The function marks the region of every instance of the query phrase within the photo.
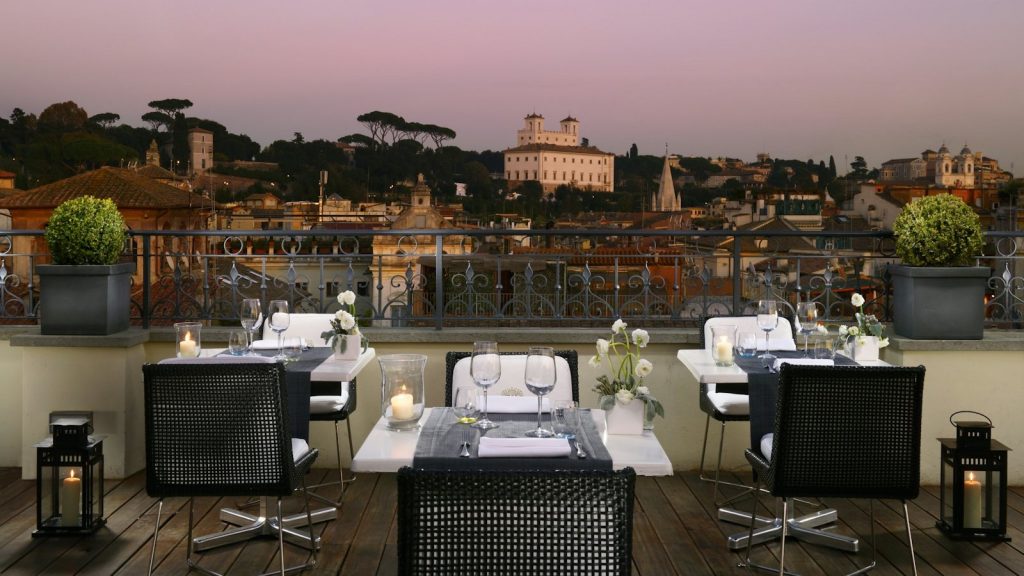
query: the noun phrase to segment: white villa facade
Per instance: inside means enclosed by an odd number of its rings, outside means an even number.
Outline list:
[[[614,192],[614,155],[600,150],[595,147],[581,145],[578,120],[569,116],[561,121],[559,131],[544,131],[544,117],[537,114],[530,114],[525,119],[525,126],[517,132],[517,146],[504,151],[505,176],[511,186],[530,180],[540,181],[545,193],[552,193],[559,185],[566,185],[585,190],[603,192]]]

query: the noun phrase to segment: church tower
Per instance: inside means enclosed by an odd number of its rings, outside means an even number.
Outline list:
[[[156,142],[154,138],[151,143],[146,153],[146,165],[160,166],[160,155],[158,147]]]
[[[653,201],[652,206],[654,211],[674,212],[681,210],[681,200],[677,197],[674,186],[667,149],[666,150],[661,178],[658,191]]]

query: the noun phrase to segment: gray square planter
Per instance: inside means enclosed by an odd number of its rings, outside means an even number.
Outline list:
[[[131,277],[136,266],[132,263],[120,263],[112,265],[40,265],[35,269],[40,278],[40,304],[39,321],[42,335],[107,335],[129,329]]]
[[[913,267],[901,265],[889,266],[893,284],[893,327],[896,334],[913,339],[955,340],[959,339],[970,340],[982,339],[984,324],[984,301],[985,289],[991,270],[987,267]]]

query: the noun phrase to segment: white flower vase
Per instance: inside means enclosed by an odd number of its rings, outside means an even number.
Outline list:
[[[366,347],[366,342],[364,338],[360,333],[353,335],[343,335],[335,336],[332,341],[333,351],[333,357],[338,360],[351,361],[357,360]]]
[[[643,434],[644,428],[644,412],[645,405],[643,401],[635,399],[625,404],[616,400],[613,407],[606,412],[606,420],[607,432],[610,434],[625,435],[639,435]]]
[[[866,336],[853,338],[851,346],[852,350],[851,358],[857,362],[870,362],[879,360],[879,342],[877,337],[873,336]]]

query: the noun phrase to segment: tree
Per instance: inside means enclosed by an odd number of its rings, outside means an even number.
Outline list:
[[[56,132],[70,132],[82,129],[89,118],[85,110],[72,101],[63,102],[52,104],[42,111],[39,118],[39,126],[44,129]]]
[[[300,132],[294,132],[293,134],[293,138],[292,142],[296,144],[301,144],[305,143],[304,137],[302,133]]]
[[[638,148],[636,143],[633,143],[630,148],[628,154],[628,158],[632,160],[635,160],[638,156]]]
[[[173,122],[173,118],[167,114],[162,112],[153,111],[146,113],[141,116],[141,119],[151,125],[152,132],[158,132],[159,128],[162,126],[169,130],[169,128]]]
[[[357,121],[361,122],[370,132],[370,137],[382,146],[386,145],[390,138],[393,142],[396,136],[396,129],[407,122],[402,117],[389,112],[375,111],[363,114],[357,117]]]
[[[191,100],[170,98],[169,99],[155,100],[148,103],[149,107],[154,109],[163,113],[168,117],[173,119],[178,112],[193,106]]]
[[[456,136],[456,132],[448,128],[431,124],[427,124],[426,127],[428,137],[434,142],[435,150],[441,148],[446,140],[453,140]]]
[[[837,170],[835,161],[833,156],[830,154],[828,168],[831,180],[834,180],[837,176]]]
[[[113,126],[116,122],[120,120],[120,116],[115,113],[107,112],[94,115],[88,119],[90,123],[97,125],[104,129],[108,129]]]
[[[855,156],[855,160],[850,164],[852,170],[846,177],[852,180],[862,181],[868,179],[867,161],[861,156]]]

